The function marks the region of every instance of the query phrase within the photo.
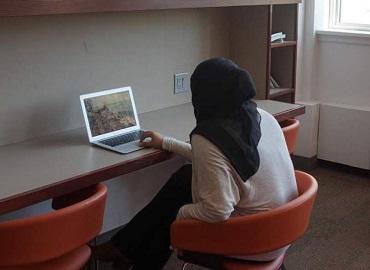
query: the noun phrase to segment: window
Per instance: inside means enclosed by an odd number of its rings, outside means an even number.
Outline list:
[[[330,28],[334,29],[355,30],[366,31],[370,31],[370,0],[331,0],[330,7]]]

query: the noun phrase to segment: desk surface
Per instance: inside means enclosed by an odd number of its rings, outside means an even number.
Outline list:
[[[85,127],[44,137],[37,138],[23,142],[0,147],[0,214],[8,212],[45,200],[68,193],[117,176],[129,173],[171,158],[171,154],[162,150],[145,149],[124,155],[91,146],[88,141]],[[165,135],[172,136],[182,140],[188,140],[188,135],[195,123],[192,107],[190,103],[142,114],[139,116],[142,127],[151,130],[156,130]],[[273,101],[256,101],[259,107],[271,113],[280,121],[299,115],[304,113],[304,107],[300,105],[289,104]]]

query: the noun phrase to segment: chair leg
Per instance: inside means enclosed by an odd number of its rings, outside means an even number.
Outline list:
[[[97,260],[92,256],[85,267],[84,270],[97,270],[99,269],[98,260]]]
[[[91,259],[90,257],[89,265],[88,269],[91,270],[99,270],[99,261],[96,259],[95,254],[92,254]],[[90,241],[90,243],[96,246],[97,244],[97,237],[94,238],[94,239]]]
[[[96,260],[95,260],[91,257],[84,267],[80,270],[98,270],[98,265]]]

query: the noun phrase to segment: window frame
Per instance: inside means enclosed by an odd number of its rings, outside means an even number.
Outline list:
[[[352,23],[346,23],[340,22],[340,14],[341,10],[342,0],[330,0],[329,11],[329,28],[335,30],[346,30],[361,31],[365,31],[370,32],[370,24]]]

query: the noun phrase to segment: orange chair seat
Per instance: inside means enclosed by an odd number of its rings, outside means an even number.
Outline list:
[[[289,119],[285,121],[280,123],[283,133],[288,149],[289,153],[292,154],[295,150],[298,135],[298,131],[300,126],[300,122],[296,119]]]
[[[89,260],[91,253],[91,249],[86,245],[85,245],[63,256],[47,262],[37,264],[21,266],[10,267],[2,268],[0,266],[0,270],[79,270],[83,268]]]
[[[247,270],[245,269],[252,270],[276,270],[280,269],[280,268],[283,263],[285,254],[283,254],[276,259],[272,261],[268,262],[258,262],[246,261],[231,259],[225,259],[223,263],[223,268],[226,270]]]
[[[1,222],[0,223],[0,270],[81,270],[89,259],[91,252],[90,248],[86,244],[92,239],[97,236],[102,228],[107,189],[103,184],[99,184],[88,188],[89,192],[85,192],[85,196],[63,208],[43,214]]]
[[[178,257],[185,262],[202,266],[207,266],[215,265],[212,269],[233,270],[277,270],[283,265],[284,255],[270,262],[254,262],[229,258],[224,258],[236,254],[243,256],[248,256],[267,252],[278,249],[290,244],[304,234],[309,224],[312,208],[316,197],[318,185],[314,177],[304,172],[295,171],[298,192],[299,196],[285,204],[273,209],[246,216],[232,217],[225,221],[217,223],[207,223],[202,221],[191,219],[176,220],[171,226],[171,244],[173,248],[178,250]]]

